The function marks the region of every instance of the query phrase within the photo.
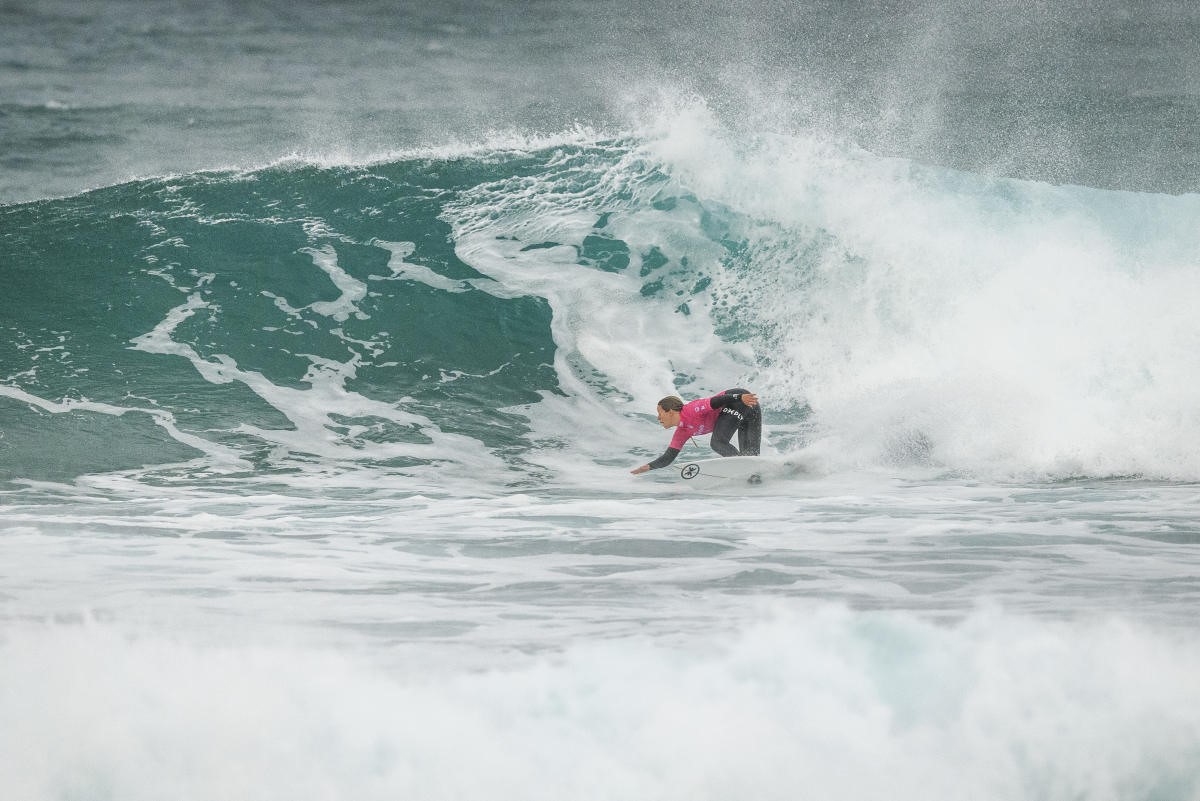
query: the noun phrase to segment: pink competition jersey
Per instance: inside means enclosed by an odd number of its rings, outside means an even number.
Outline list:
[[[680,415],[680,422],[677,426],[669,446],[680,451],[691,437],[711,432],[721,411],[711,407],[710,398],[705,398],[692,401],[684,405]]]

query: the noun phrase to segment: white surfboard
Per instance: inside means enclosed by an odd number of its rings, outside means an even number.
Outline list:
[[[757,485],[769,480],[805,472],[803,466],[795,462],[784,462],[760,456],[732,456],[689,461],[677,466],[680,480],[689,486],[700,489],[731,488]]]

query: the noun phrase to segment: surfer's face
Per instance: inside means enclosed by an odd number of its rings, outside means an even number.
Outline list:
[[[679,411],[670,411],[664,410],[660,405],[656,409],[659,422],[665,428],[671,428],[679,425],[680,415]]]

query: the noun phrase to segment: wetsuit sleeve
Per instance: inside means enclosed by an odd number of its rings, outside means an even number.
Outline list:
[[[648,464],[651,469],[656,469],[667,466],[673,462],[681,450],[673,447],[668,447],[662,455]]]
[[[736,393],[734,394],[723,394],[714,396],[710,398],[710,407],[714,409],[719,409],[739,402],[742,393]]]

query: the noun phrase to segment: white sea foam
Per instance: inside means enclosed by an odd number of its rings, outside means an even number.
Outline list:
[[[766,366],[757,378],[769,399],[809,403],[826,438],[825,452],[869,464],[885,456],[895,438],[916,430],[928,438],[932,457],[950,467],[984,473],[1021,475],[1138,474],[1179,478],[1200,477],[1200,363],[1193,358],[1200,341],[1191,317],[1200,299],[1199,234],[1179,224],[1200,214],[1200,198],[1148,196],[968,176],[793,137],[764,137],[754,142],[734,141],[700,107],[676,117],[646,146],[675,178],[701,196],[766,224],[743,232],[752,247],[749,269],[726,275],[715,285],[757,330],[748,336]]]
[[[411,242],[390,242],[376,240],[372,243],[387,250],[391,253],[388,266],[392,273],[390,277],[377,277],[376,280],[403,280],[421,283],[431,288],[452,293],[460,293],[468,291],[472,286],[466,281],[449,279],[420,264],[411,263],[405,260],[415,252],[416,246]]]
[[[101,794],[133,800],[159,798],[165,785],[178,797],[256,799],[377,798],[613,799],[637,797],[669,799],[794,798],[797,792],[822,797],[910,799],[1027,799],[1125,798],[1191,799],[1200,785],[1196,733],[1200,726],[1200,643],[1108,622],[1068,627],[983,612],[954,627],[935,626],[900,615],[858,615],[835,608],[778,610],[738,636],[675,646],[634,641],[598,642],[554,657],[484,672],[443,671],[415,676],[381,668],[356,653],[241,644],[199,646],[177,637],[129,636],[97,624],[13,631],[0,646],[0,780],[12,795],[31,801]]]
[[[308,308],[319,314],[344,323],[352,314],[358,319],[368,319],[366,315],[355,305],[364,298],[367,292],[366,285],[351,276],[339,266],[336,252],[330,244],[317,248],[310,248],[303,251],[311,256],[315,265],[327,274],[340,293],[339,297],[332,301],[319,301],[309,304]]]

